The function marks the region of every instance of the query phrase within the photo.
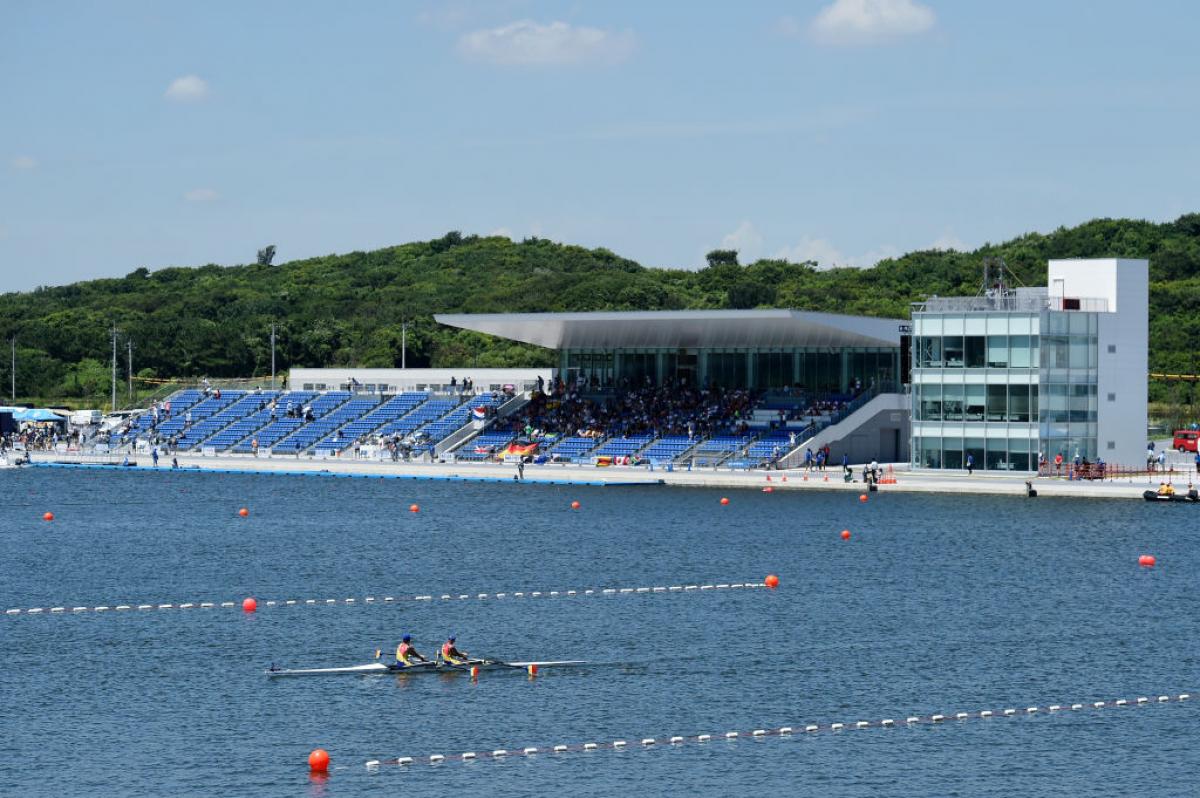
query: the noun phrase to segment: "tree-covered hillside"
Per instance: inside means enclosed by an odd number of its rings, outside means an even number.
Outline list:
[[[602,248],[591,250],[534,238],[517,243],[504,238],[449,234],[437,240],[274,265],[267,263],[230,267],[138,269],[121,279],[103,279],[0,296],[0,334],[17,340],[17,395],[57,397],[105,396],[108,390],[111,325],[118,325],[122,357],[126,340],[133,340],[135,366],[145,377],[260,376],[270,372],[270,324],[278,324],[278,367],[346,364],[393,367],[401,362],[401,323],[407,320],[409,366],[507,366],[551,363],[548,351],[439,326],[431,315],[442,312],[508,312],[759,307],[785,307],[904,318],[910,302],[931,295],[973,294],[979,289],[981,258],[999,255],[1025,285],[1044,285],[1046,259],[1064,257],[1148,257],[1151,261],[1151,371],[1196,373],[1200,332],[1200,213],[1168,223],[1102,219],[1047,234],[1031,234],[972,252],[922,251],[883,261],[873,268],[819,270],[812,264],[767,260],[739,266],[735,253],[715,251],[700,270],[647,268]],[[9,386],[8,358],[0,358],[0,385]]]

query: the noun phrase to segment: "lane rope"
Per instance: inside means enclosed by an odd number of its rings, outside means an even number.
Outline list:
[[[649,587],[597,588],[563,590],[425,594],[401,596],[374,596],[344,598],[269,600],[257,602],[257,607],[279,608],[325,606],[369,606],[413,602],[525,599],[530,598],[568,598],[594,596],[615,596],[671,594],[726,590],[767,588],[763,581],[678,585]],[[128,603],[88,606],[70,606],[14,608],[5,611],[6,616],[150,611],[157,610],[220,609],[241,608],[243,603],[232,601],[195,601],[178,603]]]
[[[838,732],[879,728],[883,729],[942,724],[951,721],[983,720],[997,718],[1025,717],[1048,713],[1097,711],[1113,707],[1133,707],[1185,702],[1191,699],[1190,693],[1180,693],[1175,696],[1165,695],[1084,703],[1032,705],[1023,709],[1009,708],[997,711],[986,710],[848,722],[819,723],[747,730],[739,730],[708,734],[672,735],[534,747],[524,747],[417,756],[404,756],[383,760],[370,760],[364,763],[368,770],[376,771],[382,766],[403,766],[502,759],[506,757],[547,755],[638,748],[646,749],[663,746],[671,747],[687,744],[703,744],[723,740],[730,741],[797,736],[827,732]]]

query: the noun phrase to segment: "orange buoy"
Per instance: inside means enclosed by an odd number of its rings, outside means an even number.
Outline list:
[[[782,482],[787,482],[787,476],[785,475],[783,475],[781,479]]]
[[[864,503],[868,501],[868,498],[867,494],[860,494],[859,499],[860,503]]]
[[[410,512],[415,513],[419,512],[420,509],[418,504],[413,503],[415,504],[410,505],[409,510]]]
[[[54,520],[54,514],[48,511],[43,514],[43,520],[48,522]]]
[[[769,574],[764,580],[764,584],[769,588],[773,589],[778,587],[779,583],[779,579],[777,575],[773,574]]]
[[[728,505],[730,500],[726,497],[722,497],[720,500],[720,504],[723,505]]]
[[[767,486],[762,489],[762,492],[767,493],[773,493],[775,489],[771,486]]]
[[[308,758],[308,762],[311,772],[322,773],[327,772],[330,761],[330,757],[327,751],[318,747],[312,751]]]
[[[840,535],[843,540],[848,540],[851,538],[851,534],[849,530],[843,530]]]
[[[1156,559],[1154,555],[1144,554],[1139,557],[1138,562],[1141,567],[1154,567],[1156,564]]]
[[[537,664],[530,664],[527,669],[529,676],[532,677],[536,676],[538,672],[538,668]]]
[[[772,478],[770,474],[767,474],[766,477],[766,481],[768,482],[772,481]]]
[[[248,509],[244,507],[241,507],[238,512],[239,516],[243,518],[248,517],[249,513]]]
[[[257,611],[257,602],[255,598],[251,597],[246,597],[242,603],[242,609],[246,612],[251,613]]]
[[[476,664],[475,666],[471,666],[470,671],[470,675],[472,679],[477,679],[479,675],[480,671],[479,667]]]
[[[581,505],[579,501],[576,500],[571,502],[571,509],[576,510],[580,509]]]

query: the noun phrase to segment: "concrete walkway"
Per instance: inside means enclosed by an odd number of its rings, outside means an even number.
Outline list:
[[[770,485],[776,491],[825,490],[863,493],[866,486],[862,482],[843,483],[840,471],[814,472],[806,479],[803,471],[662,470],[639,467],[605,467],[547,464],[525,466],[524,481],[530,483],[602,486],[660,485],[759,490]],[[515,466],[486,463],[429,464],[380,462],[348,459],[262,458],[235,456],[205,457],[181,454],[178,459],[182,469],[222,473],[249,473],[502,482],[513,482],[517,472]],[[880,485],[879,492],[1025,496],[1025,481],[1030,481],[1041,496],[1050,497],[1142,499],[1142,491],[1158,487],[1158,479],[1136,478],[1130,480],[1095,482],[1000,474],[897,470],[897,483]],[[43,453],[34,453],[34,466],[121,468],[119,458]],[[1183,493],[1192,474],[1176,470],[1173,483]],[[141,455],[135,459],[139,470],[151,468],[149,458]],[[169,470],[170,457],[161,457],[159,470]],[[854,471],[856,477],[861,474],[861,466]]]

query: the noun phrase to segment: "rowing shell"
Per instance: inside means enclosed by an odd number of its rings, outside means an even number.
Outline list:
[[[476,666],[481,670],[526,669],[533,665],[538,668],[549,667],[565,667],[585,665],[587,661],[574,661],[570,660],[554,661],[503,662],[491,660],[473,660],[457,665],[433,662],[421,663],[405,666],[391,665],[379,662],[353,666],[325,668],[295,669],[271,668],[264,672],[269,676],[300,676],[346,674],[371,675],[375,674],[442,673],[465,672]]]

